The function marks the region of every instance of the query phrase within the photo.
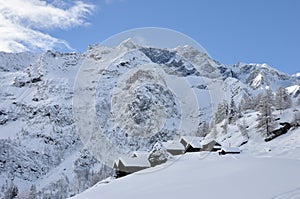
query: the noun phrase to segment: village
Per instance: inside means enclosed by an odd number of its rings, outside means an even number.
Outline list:
[[[201,152],[215,152],[220,155],[233,154],[238,154],[241,152],[239,148],[229,147],[224,147],[214,139],[204,139],[204,137],[188,136],[183,136],[178,140],[171,140],[164,142],[158,142],[154,145],[152,150],[150,152],[146,151],[136,151],[131,154],[131,156],[124,156],[120,157],[114,162],[113,167],[115,173],[115,177],[118,178],[137,172],[141,170],[156,166],[164,163],[168,160],[167,156],[177,156],[182,155],[186,153]],[[160,152],[165,150],[165,153]]]

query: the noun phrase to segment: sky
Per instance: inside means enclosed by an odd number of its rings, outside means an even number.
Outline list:
[[[0,51],[10,52],[33,51],[42,51],[50,49],[65,51],[75,51],[84,52],[89,44],[101,43],[110,37],[121,32],[136,28],[149,27],[159,27],[171,29],[183,33],[196,41],[216,60],[224,64],[234,64],[238,62],[253,63],[266,63],[279,70],[291,74],[300,72],[300,1],[296,0],[181,0],[174,1],[170,0],[88,0],[76,1],[68,0],[64,1],[60,0],[0,0]]]

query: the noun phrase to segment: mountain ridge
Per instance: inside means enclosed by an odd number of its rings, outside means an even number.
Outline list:
[[[116,86],[121,89],[126,88],[126,84],[118,83],[119,79],[130,70],[137,68],[135,74],[145,71],[137,67],[146,64],[154,64],[164,70],[166,74],[178,78],[186,77],[186,84],[190,86],[198,99],[209,96],[208,89],[222,86],[225,96],[215,97],[215,107],[223,98],[229,102],[233,94],[237,104],[247,95],[253,97],[268,87],[274,91],[281,86],[285,88],[300,85],[299,77],[285,74],[263,64],[238,64],[231,66],[226,66],[214,60],[204,53],[200,53],[189,47],[178,47],[174,49],[162,49],[138,46],[128,40],[117,47],[111,48],[96,45],[90,46],[85,53],[63,53],[48,51],[44,53],[0,53],[0,142],[1,146],[0,157],[0,168],[1,174],[0,186],[4,190],[9,189],[11,182],[17,185],[21,194],[27,195],[32,184],[36,187],[40,198],[49,196],[56,197],[66,197],[81,192],[112,173],[112,169],[95,158],[93,152],[87,150],[76,132],[76,119],[73,112],[74,85],[78,77],[78,72],[86,60],[91,60],[96,72],[100,73],[102,78],[93,89],[97,89],[96,97],[98,114],[105,116],[98,119],[108,137],[117,145],[121,144],[124,151],[143,150],[149,149],[157,140],[171,139],[179,135],[177,131],[183,112],[179,111],[179,99],[173,97],[158,85],[144,86],[136,93],[138,97],[131,98],[127,103],[133,105],[130,114],[136,114],[134,122],[146,122],[155,115],[154,109],[149,109],[151,104],[156,103],[163,108],[167,107],[165,116],[166,122],[162,131],[149,139],[125,135],[120,130],[116,131],[114,125],[114,119],[110,114],[110,91]],[[214,111],[209,100],[198,105],[203,114],[199,122],[208,121],[213,115]],[[104,56],[112,56],[106,68],[99,70]],[[299,91],[293,90],[293,99],[299,96]],[[51,177],[47,175],[56,169],[60,172],[52,172]],[[43,186],[37,186],[36,182],[43,184]],[[165,97],[159,96],[163,93]],[[124,121],[120,120],[122,126]],[[173,108],[170,104],[175,104]],[[19,157],[15,159],[10,157]],[[261,79],[257,78],[261,75]]]

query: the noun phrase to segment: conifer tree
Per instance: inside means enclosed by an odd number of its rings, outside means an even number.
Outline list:
[[[237,106],[236,108],[235,102],[233,96],[231,96],[231,100],[229,108],[228,119],[229,124],[231,124],[235,122],[236,122],[236,121],[238,117]]]

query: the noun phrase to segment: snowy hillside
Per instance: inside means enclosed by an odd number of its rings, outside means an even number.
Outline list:
[[[248,127],[247,133],[249,137],[247,143],[241,145],[245,140],[239,128],[235,125],[229,125],[227,134],[220,133],[217,137],[218,140],[223,146],[232,147],[240,146],[241,154],[230,154],[222,156],[212,152],[206,152],[188,153],[183,155],[175,156],[166,163],[161,165],[138,172],[119,179],[108,179],[98,183],[93,187],[74,197],[71,199],[97,198],[101,196],[108,199],[121,197],[125,199],[136,198],[164,198],[169,199],[186,197],[221,198],[258,198],[256,199],[274,198],[287,199],[300,197],[300,175],[298,171],[300,166],[300,128],[293,129],[287,134],[281,136],[269,142],[265,142],[257,132],[256,127],[257,112],[245,113],[245,117],[238,120],[237,123],[245,123]],[[292,109],[276,115],[283,121],[293,121]],[[218,132],[222,132],[222,124],[217,125]]]
[[[181,198],[209,198],[213,199],[224,198],[231,198],[236,199],[241,198],[250,199],[255,198],[259,199],[272,198],[280,198],[284,199],[299,198],[300,194],[299,181],[300,176],[298,170],[300,166],[300,161],[298,160],[271,158],[256,158],[249,156],[240,156],[242,157],[229,156],[219,157],[212,154],[202,159],[200,154],[197,153],[193,154],[188,154],[164,165],[145,170],[108,183],[100,183],[91,188],[79,195],[72,198],[75,199],[97,198],[102,197],[108,199],[112,199],[121,197],[125,199],[138,198],[143,198],[147,199],[158,198],[174,199]]]
[[[150,150],[156,142],[176,139],[181,135],[204,135],[208,138],[216,138],[225,145],[242,145],[244,153],[236,164],[243,166],[254,159],[252,167],[243,168],[245,172],[256,172],[259,162],[260,154],[273,157],[269,160],[262,160],[266,165],[279,163],[276,171],[291,164],[298,165],[299,131],[294,126],[286,134],[266,143],[256,127],[261,105],[254,105],[264,97],[259,94],[271,88],[274,93],[281,87],[287,91],[290,101],[275,105],[274,118],[274,129],[280,128],[280,122],[298,122],[300,77],[284,74],[264,64],[238,64],[231,66],[226,66],[188,46],[178,47],[174,49],[159,49],[134,45],[131,40],[126,40],[114,49],[97,45],[91,46],[83,54],[73,53],[62,53],[48,51],[44,53],[20,53],[16,54],[0,53],[0,199],[17,190],[19,198],[66,198],[82,192],[113,173],[111,163],[119,153],[126,154],[136,150]],[[173,165],[165,169],[169,175],[177,170],[186,173],[180,169],[194,170],[200,166],[196,155],[185,155]],[[215,162],[221,171],[222,160],[230,168],[233,163],[229,157],[220,158],[210,154],[202,163],[208,167]],[[138,174],[107,184],[107,190],[120,189],[121,184],[133,178],[132,186],[137,185],[135,179]],[[235,103],[235,111],[242,114],[230,114],[220,115],[228,104]],[[217,179],[220,187],[228,177],[221,178],[221,173],[216,172],[210,180]],[[99,185],[88,192],[99,192],[108,198],[110,193],[99,188],[105,185]],[[175,189],[179,182],[174,179],[174,185],[168,193],[177,193]],[[278,195],[282,191],[290,191],[284,187],[273,194]],[[196,176],[200,176],[209,171],[201,170]],[[149,182],[154,183],[154,176],[149,175]],[[198,178],[191,182],[191,190],[196,183]],[[268,147],[275,148],[270,152],[265,152]],[[286,162],[280,161],[285,158],[292,159]],[[102,141],[104,136],[110,145]],[[235,181],[243,180],[236,175]],[[181,175],[171,177],[181,179]],[[231,115],[230,122],[226,120]],[[190,186],[188,183],[180,186]]]

